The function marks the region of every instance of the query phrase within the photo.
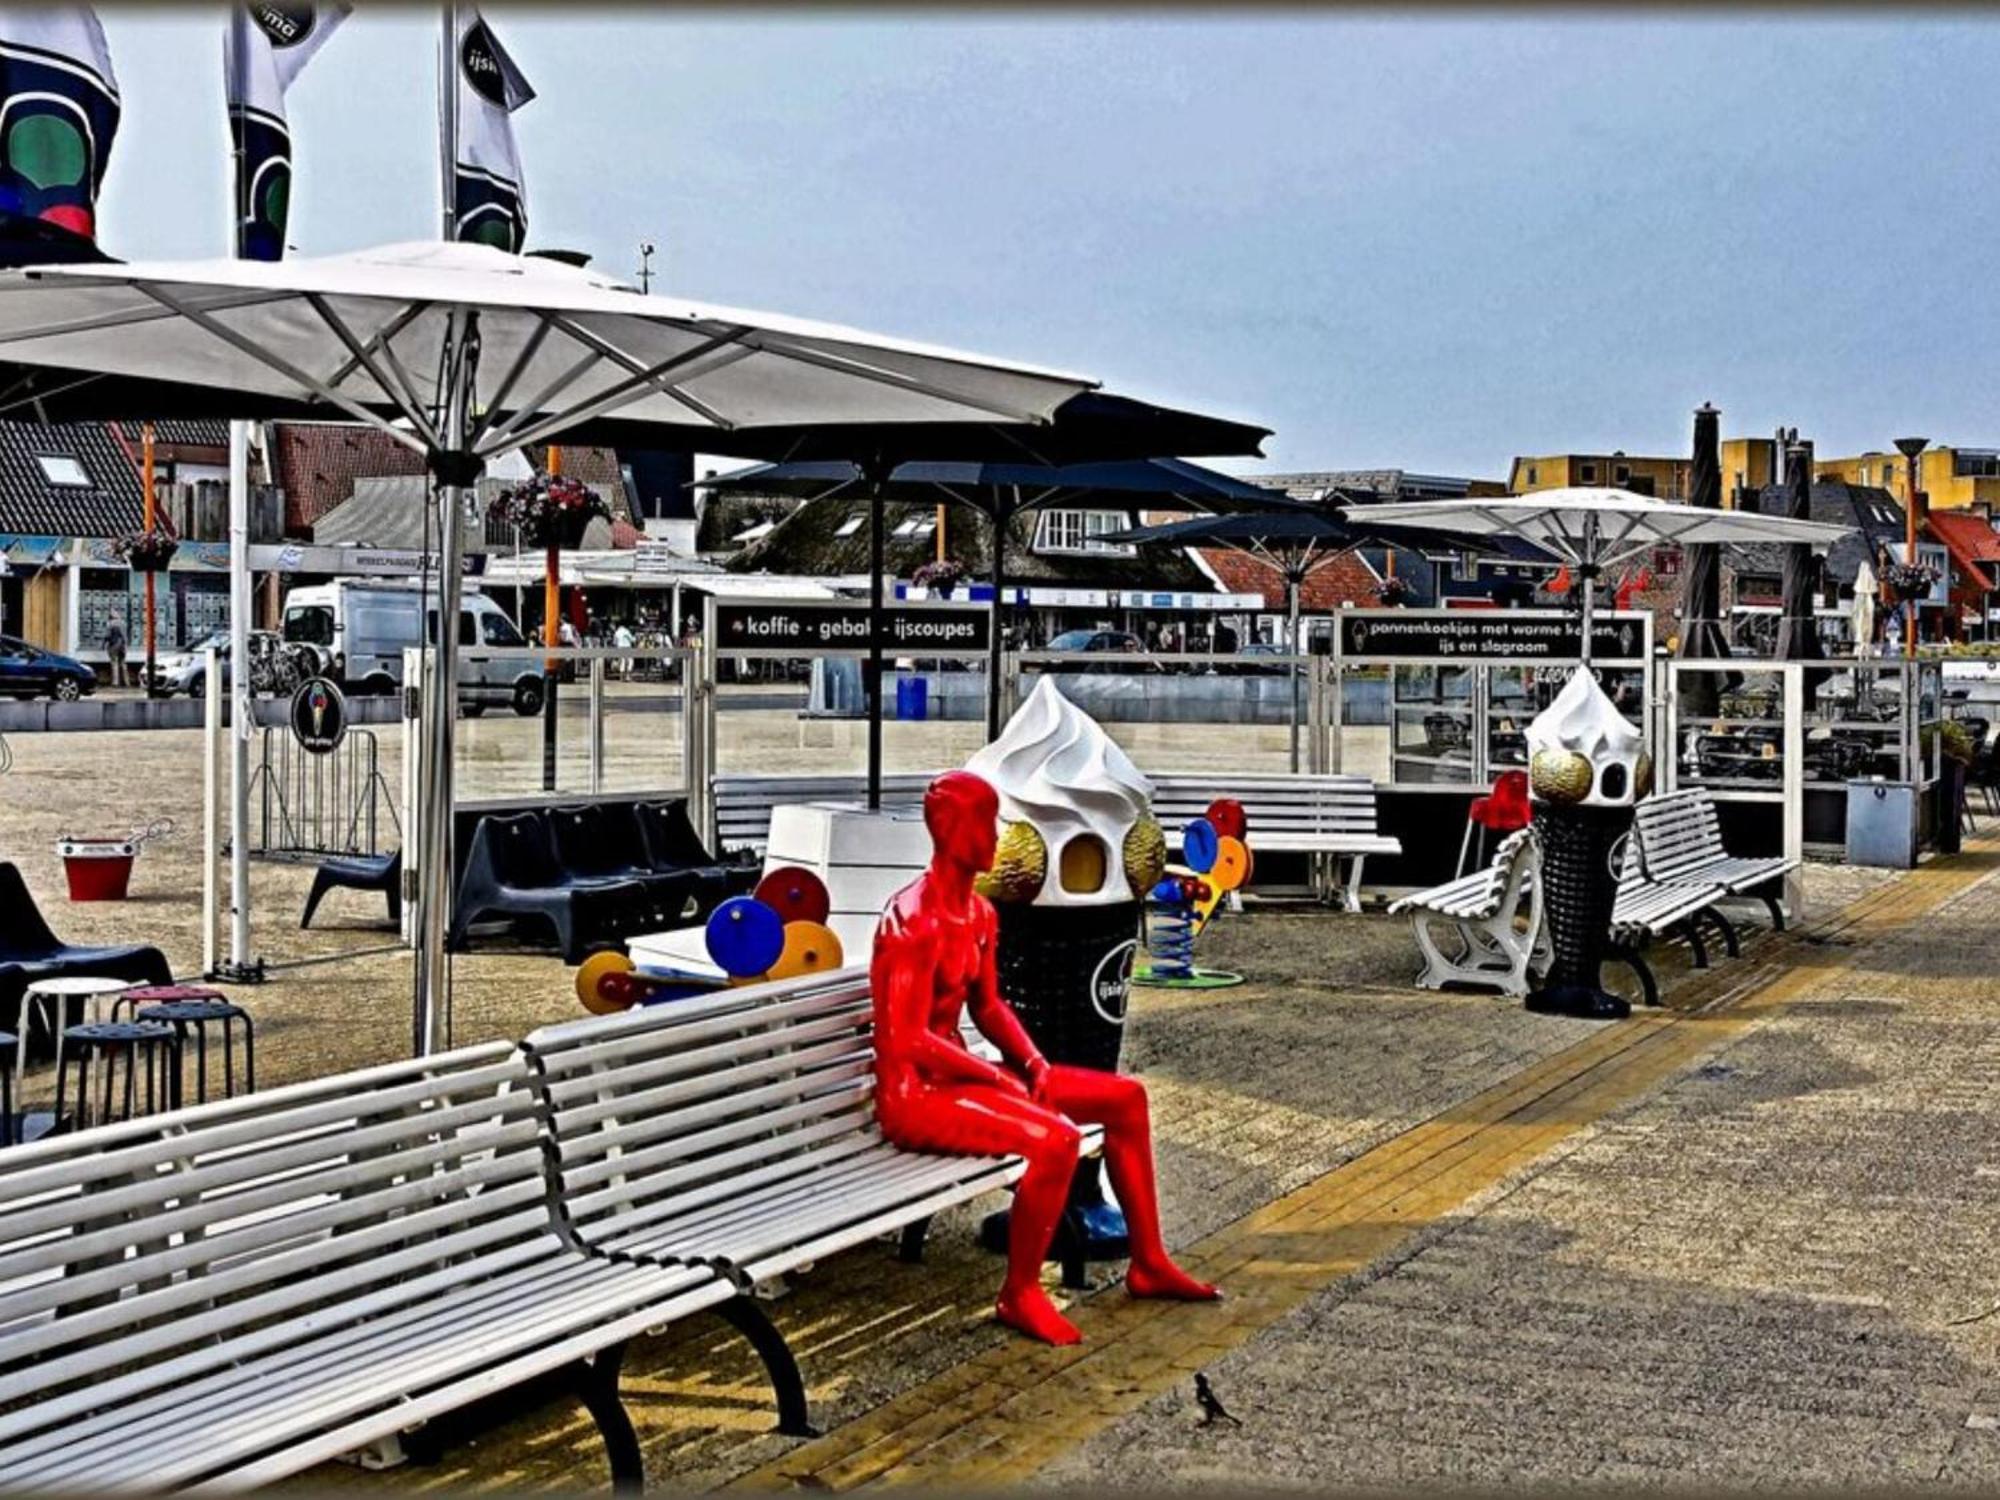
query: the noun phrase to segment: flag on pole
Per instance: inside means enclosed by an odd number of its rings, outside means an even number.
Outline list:
[[[535,98],[534,92],[474,6],[455,7],[457,84],[451,105],[456,111],[453,222],[455,239],[490,244],[515,253],[525,243],[526,211],[522,172],[510,115]]]
[[[235,253],[239,258],[269,261],[282,259],[285,248],[292,178],[291,141],[285,108],[285,92],[352,9],[344,0],[299,4],[268,3],[264,0],[234,0],[225,37],[225,88],[234,159]]]
[[[94,10],[88,5],[0,6],[0,211],[39,220],[95,241],[95,205],[120,119],[121,106],[108,45]]]

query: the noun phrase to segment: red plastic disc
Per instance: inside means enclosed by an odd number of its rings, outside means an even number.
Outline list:
[[[1207,808],[1206,817],[1221,837],[1244,840],[1247,824],[1247,816],[1241,802],[1228,798],[1219,798]]]
[[[755,888],[754,898],[776,910],[785,924],[797,921],[824,925],[830,912],[830,896],[822,880],[811,871],[797,867],[781,867],[765,875]]]

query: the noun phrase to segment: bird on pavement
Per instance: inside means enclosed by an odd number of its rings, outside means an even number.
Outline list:
[[[1194,1379],[1196,1400],[1203,1413],[1202,1426],[1208,1426],[1220,1420],[1240,1427],[1242,1422],[1225,1408],[1203,1372],[1196,1372]]]

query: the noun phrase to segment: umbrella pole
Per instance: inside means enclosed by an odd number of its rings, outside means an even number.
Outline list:
[[[428,1055],[449,1044],[447,938],[454,879],[453,835],[454,799],[453,741],[457,708],[457,627],[462,581],[463,508],[481,464],[466,448],[470,430],[471,387],[478,354],[477,312],[453,312],[447,366],[449,377],[441,435],[444,446],[429,457],[438,484],[441,521],[435,668],[420,780],[424,790],[419,838],[414,989],[413,1046],[416,1056]]]
[[[884,470],[879,460],[868,468],[871,492],[870,511],[870,556],[868,653],[864,683],[867,712],[867,807],[872,811],[881,807],[882,749],[882,702],[884,602],[883,574],[885,566],[884,511]]]
[[[1581,600],[1581,665],[1587,669],[1591,666],[1594,634],[1594,602],[1599,556],[1597,519],[1594,515],[1585,517],[1584,530],[1583,561],[1579,568],[1582,587]]]
[[[249,562],[248,471],[249,425],[235,420],[229,425],[229,484],[228,507],[231,662],[229,673],[231,711],[230,896],[231,915],[229,965],[232,977],[242,976],[249,968],[250,910],[248,871],[249,780],[249,747],[253,715],[251,674],[249,658],[251,583]]]
[[[1012,507],[996,498],[991,527],[993,601],[990,618],[986,692],[986,735],[988,742],[998,738],[1001,722],[1002,626],[1004,602],[1005,576],[1004,550]],[[1019,492],[1016,486],[1014,503],[1018,503]]]
[[[1300,579],[1295,571],[1287,570],[1287,585],[1289,643],[1288,648],[1292,658],[1289,665],[1291,703],[1290,724],[1290,770],[1296,774],[1300,768],[1300,666],[1297,656],[1299,648],[1300,600]]]

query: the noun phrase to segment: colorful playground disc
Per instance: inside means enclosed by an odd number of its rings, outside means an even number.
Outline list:
[[[839,968],[843,961],[842,945],[836,934],[824,924],[810,921],[794,921],[785,924],[783,946],[779,959],[771,966],[767,978],[774,980],[792,978]]]
[[[1216,860],[1209,873],[1209,880],[1224,893],[1239,889],[1247,878],[1249,867],[1249,856],[1245,846],[1237,837],[1225,836],[1219,839]]]
[[[754,898],[771,907],[785,923],[802,922],[824,925],[830,912],[830,896],[822,880],[810,870],[796,867],[783,867],[766,874],[754,889]]]
[[[1213,866],[1218,853],[1219,839],[1217,828],[1204,817],[1190,821],[1184,828],[1182,838],[1182,853],[1187,866],[1198,874],[1206,874]]]
[[[1134,970],[1132,984],[1149,987],[1201,990],[1233,987],[1245,983],[1243,975],[1222,971],[1195,968],[1185,975],[1167,976],[1156,976],[1143,964]]]
[[[1219,798],[1210,805],[1205,814],[1207,820],[1221,837],[1244,840],[1247,828],[1247,816],[1241,802],[1230,798]]]
[[[734,980],[763,976],[778,960],[784,948],[784,922],[774,908],[752,897],[737,896],[722,902],[711,915],[705,927],[706,946],[711,960]]]
[[[624,955],[611,950],[590,954],[577,970],[575,978],[576,994],[586,1009],[594,1014],[608,1014],[628,1008],[635,1000],[629,983],[619,983],[633,972],[634,964]]]

